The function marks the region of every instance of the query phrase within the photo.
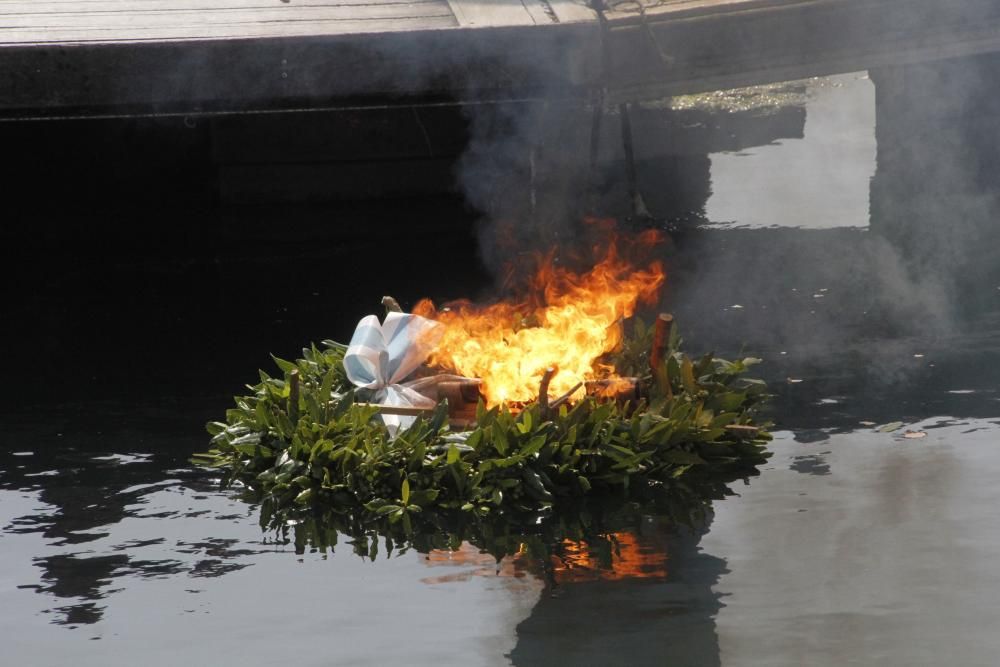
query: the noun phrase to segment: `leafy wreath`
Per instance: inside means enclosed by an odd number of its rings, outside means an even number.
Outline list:
[[[321,512],[353,517],[352,521],[386,523],[411,536],[415,520],[430,513],[461,514],[479,519],[538,512],[594,494],[642,494],[653,488],[687,490],[707,480],[732,480],[749,473],[767,458],[768,424],[756,421],[758,408],[767,391],[763,381],[744,376],[757,359],[729,361],[707,354],[696,360],[680,351],[676,328],[661,354],[653,353],[653,329],[636,320],[631,338],[608,361],[622,374],[647,369],[638,379],[642,399],[621,403],[590,397],[553,407],[544,399],[516,408],[505,405],[487,408],[480,400],[468,430],[451,429],[447,401],[395,434],[379,418],[380,407],[366,403],[367,396],[349,383],[342,363],[348,346],[329,340],[306,348],[295,362],[274,358],[282,375],[275,378],[263,371],[251,394],[237,397],[224,422],[209,422],[210,451],[194,456],[194,463],[224,469],[223,485],[243,484],[261,504],[261,525],[274,527],[293,518]]]

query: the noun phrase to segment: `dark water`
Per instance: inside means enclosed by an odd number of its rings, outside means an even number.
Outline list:
[[[621,550],[603,564],[584,548],[547,575],[525,556],[499,563],[473,549],[361,559],[345,541],[331,553],[299,552],[258,529],[255,508],[217,489],[217,479],[187,461],[207,444],[201,424],[219,416],[271,352],[288,357],[310,339],[349,337],[353,322],[389,291],[406,304],[426,294],[440,299],[482,293],[492,281],[478,263],[473,213],[454,198],[333,207],[217,211],[208,201],[179,211],[163,203],[80,210],[74,225],[47,230],[44,210],[66,211],[66,202],[21,203],[3,249],[5,366],[0,405],[0,615],[6,662],[30,665],[195,664],[484,664],[689,665],[996,664],[1000,542],[994,478],[1000,475],[1000,282],[985,243],[993,238],[997,196],[989,179],[958,178],[993,165],[992,146],[943,123],[900,113],[893,121],[913,123],[932,150],[924,163],[912,155],[902,173],[876,120],[874,85],[865,75],[808,82],[804,133],[754,148],[689,158],[710,167],[688,226],[677,233],[665,306],[677,313],[689,349],[760,355],[774,393],[775,455],[749,484],[738,483],[699,530],[675,529],[653,517],[615,535]],[[652,162],[639,166],[652,205],[668,201],[670,185]],[[931,166],[935,180],[913,188],[914,174]],[[996,122],[962,113],[962,128]],[[940,232],[943,210],[957,223],[952,235]],[[908,227],[897,219],[904,191]],[[966,198],[948,199],[960,183]]]

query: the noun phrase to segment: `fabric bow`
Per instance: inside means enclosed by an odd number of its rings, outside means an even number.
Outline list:
[[[406,313],[389,312],[381,324],[375,315],[365,316],[357,326],[343,361],[348,378],[356,387],[374,390],[373,400],[381,405],[433,408],[437,401],[416,391],[412,386],[421,384],[421,380],[405,383],[401,382],[424,362],[437,345],[443,332],[441,324],[420,316]],[[413,423],[414,418],[383,414],[382,418],[392,432]]]

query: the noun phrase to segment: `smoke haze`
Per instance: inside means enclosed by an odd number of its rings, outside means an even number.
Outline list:
[[[860,383],[882,388],[914,381],[935,367],[928,350],[940,357],[954,352],[989,323],[1000,296],[998,197],[995,180],[1000,152],[995,130],[999,115],[990,84],[1000,73],[1000,57],[980,56],[932,63],[900,66],[810,82],[803,102],[806,118],[804,139],[791,130],[763,145],[711,156],[711,141],[703,154],[671,144],[652,146],[637,127],[635,143],[647,153],[638,160],[639,181],[657,219],[649,224],[671,229],[677,245],[667,250],[668,282],[660,308],[675,312],[694,349],[764,353],[778,373],[840,376],[839,387]],[[484,213],[479,226],[483,262],[497,274],[520,253],[554,245],[570,249],[578,240],[579,220],[587,213],[616,216],[626,226],[631,213],[624,191],[625,166],[608,126],[618,129],[618,115],[606,113],[597,174],[588,171],[589,110],[546,107],[540,104],[485,118],[472,116],[472,140],[457,174],[468,202]],[[663,101],[656,110],[667,117],[678,112]],[[706,124],[731,110],[705,113]],[[669,205],[680,200],[684,213]],[[845,362],[855,371],[835,368]]]

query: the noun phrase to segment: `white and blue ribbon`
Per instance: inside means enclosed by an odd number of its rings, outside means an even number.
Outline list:
[[[357,326],[343,361],[348,378],[356,387],[373,390],[373,401],[383,405],[432,408],[437,402],[415,390],[402,381],[424,362],[439,342],[442,332],[442,325],[432,320],[408,313],[389,312],[381,324],[375,315],[365,316]],[[411,423],[414,418],[382,414],[383,421],[394,431]]]

